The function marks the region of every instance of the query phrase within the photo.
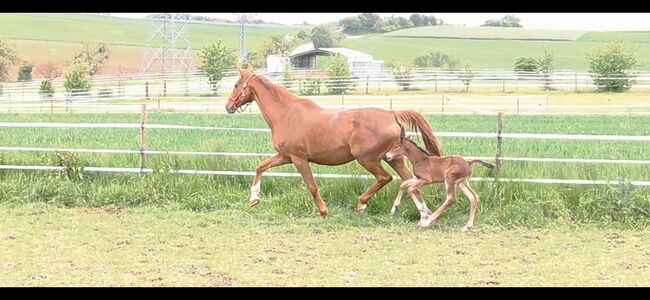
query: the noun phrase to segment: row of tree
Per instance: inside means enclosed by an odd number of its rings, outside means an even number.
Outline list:
[[[378,14],[370,13],[364,13],[357,16],[349,17],[339,21],[339,26],[343,27],[343,32],[348,33],[355,34],[379,32],[386,32],[415,27],[430,26],[443,25],[443,20],[439,19],[432,15],[428,16],[419,14],[413,14],[408,18],[392,16],[382,19]]]
[[[54,91],[52,80],[63,75],[65,76],[64,88],[69,92],[78,92],[88,91],[91,85],[89,76],[94,75],[98,72],[100,68],[109,57],[110,51],[107,45],[103,44],[99,44],[83,43],[82,50],[75,55],[65,73],[61,69],[61,65],[51,62],[37,66],[35,70],[33,64],[25,61],[20,67],[18,71],[18,81],[31,81],[33,72],[46,79],[41,82],[40,93],[47,96],[53,95]],[[0,39],[0,81],[5,81],[9,73],[11,67],[19,58],[13,45],[4,39]],[[2,86],[0,83],[0,94],[2,94]]]

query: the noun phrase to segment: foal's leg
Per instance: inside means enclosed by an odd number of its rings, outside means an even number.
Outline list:
[[[457,200],[457,191],[456,189],[459,182],[457,180],[447,179],[446,178],[445,183],[446,191],[447,195],[446,199],[442,205],[435,211],[434,211],[429,220],[430,220],[429,224],[434,221],[436,221],[443,212],[454,204]]]
[[[469,177],[468,179],[459,184],[461,191],[469,198],[471,207],[470,208],[470,216],[468,221],[466,225],[462,229],[462,231],[466,231],[474,227],[475,221],[475,217],[477,206],[480,200],[479,197],[474,190],[470,187],[469,182]]]
[[[403,182],[401,188],[407,188],[410,195],[413,201],[418,209],[420,213],[420,219],[417,225],[421,227],[426,227],[430,225],[431,221],[430,217],[431,211],[426,208],[425,202],[420,193],[419,196],[416,192],[420,190],[424,186],[432,183],[418,178],[413,178]]]
[[[359,163],[368,171],[373,174],[377,181],[364,192],[359,198],[357,209],[360,214],[364,214],[366,210],[369,199],[378,191],[392,180],[392,176],[388,172],[384,170],[381,164],[381,160],[377,161],[364,161],[358,160]]]
[[[261,187],[261,183],[262,173],[268,169],[274,167],[286,164],[292,161],[288,158],[276,153],[276,155],[261,162],[259,164],[256,170],[256,174],[253,180],[251,187],[251,193],[249,201],[251,207],[252,207],[258,204],[260,200],[259,198],[259,194]]]
[[[307,160],[299,157],[292,156],[291,160],[297,169],[301,174],[305,182],[317,205],[320,212],[320,216],[324,219],[328,215],[328,210],[325,203],[320,194],[308,162]]]
[[[388,161],[388,164],[396,171],[403,182],[414,177],[406,165],[406,157],[398,157]],[[426,214],[431,214],[431,212],[424,201],[424,197],[419,189],[414,192],[417,197],[411,197],[419,211],[428,213]],[[401,198],[396,207],[395,204],[391,211],[391,215],[393,215],[399,207],[401,202]]]

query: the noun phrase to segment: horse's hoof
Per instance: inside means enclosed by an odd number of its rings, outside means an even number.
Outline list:
[[[251,208],[257,205],[258,203],[259,205],[260,199],[253,199],[251,200],[250,201],[250,206]]]
[[[425,228],[430,226],[432,222],[431,218],[427,218],[429,217],[422,219],[418,222],[418,226],[422,228]]]
[[[323,212],[320,212],[320,216],[322,219],[326,219],[327,215],[328,215],[328,211],[327,210]]]

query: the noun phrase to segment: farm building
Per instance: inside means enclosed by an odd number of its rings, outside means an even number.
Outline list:
[[[381,72],[383,68],[383,61],[379,60],[374,60],[371,55],[361,52],[345,48],[316,48],[310,43],[298,47],[291,52],[289,56],[292,66],[296,70],[314,70],[316,67],[316,56],[332,56],[339,54],[347,59],[350,70],[354,75],[359,77],[371,74],[377,74]],[[269,73],[279,73],[283,70],[286,57],[272,55],[267,58],[267,69]]]

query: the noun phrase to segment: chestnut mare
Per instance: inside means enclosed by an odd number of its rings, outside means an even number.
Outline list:
[[[239,69],[240,76],[225,106],[228,113],[233,114],[243,105],[256,101],[265,120],[271,130],[273,147],[278,154],[258,164],[251,188],[250,206],[258,205],[262,173],[270,168],[292,163],[300,173],[318,207],[322,218],[327,217],[328,211],[310,169],[309,162],[332,166],[345,164],[356,159],[360,165],[374,175],[376,182],[365,191],[358,199],[357,209],[360,214],[364,214],[370,198],[392,180],[392,176],[383,168],[381,162],[385,155],[400,139],[403,134],[403,124],[421,132],[425,146],[430,153],[440,156],[441,150],[429,124],[421,114],[410,110],[393,112],[375,108],[370,108],[333,111],[325,110],[309,99],[299,97],[280,85],[274,84],[264,77],[253,73],[250,64],[247,70]],[[412,175],[402,159],[387,162],[403,180],[411,179]],[[423,202],[418,207],[423,205],[426,210],[421,210],[421,220],[431,213]],[[415,197],[419,200],[424,197]]]

